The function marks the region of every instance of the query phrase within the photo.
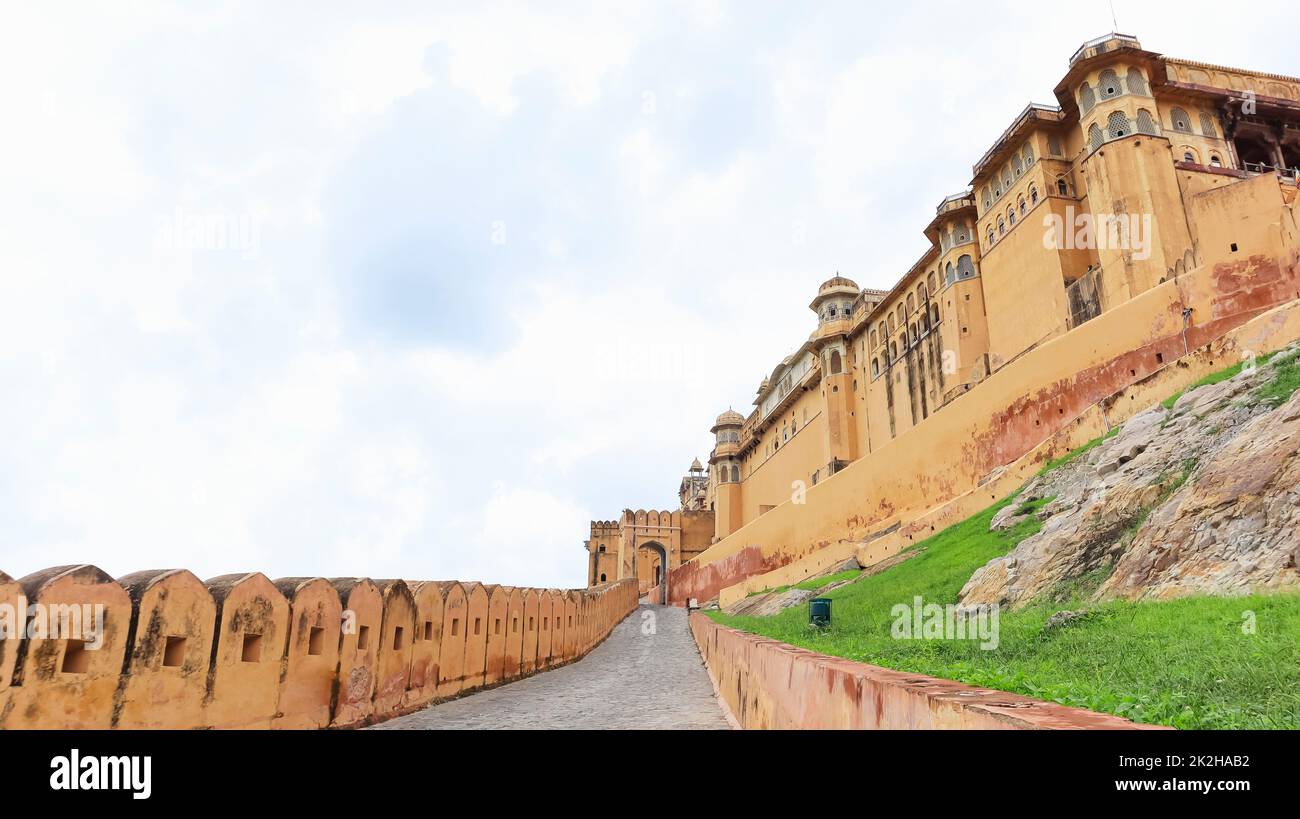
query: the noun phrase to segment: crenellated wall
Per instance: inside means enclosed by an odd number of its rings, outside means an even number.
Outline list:
[[[0,571],[0,728],[156,728],[160,729],[357,727],[421,708],[435,701],[493,686],[579,659],[599,643],[638,605],[635,579],[582,590],[527,589],[474,583],[335,578],[284,578],[273,582],[260,573],[224,575],[203,582],[185,569],[138,572],[116,580],[92,565],[53,567],[15,581]]]

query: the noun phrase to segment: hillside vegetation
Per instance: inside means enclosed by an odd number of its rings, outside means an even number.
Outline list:
[[[1181,728],[1300,728],[1300,590],[1296,585],[1295,468],[1300,423],[1300,352],[1292,348],[1253,372],[1236,367],[1213,377],[1051,465],[1016,495],[914,546],[916,557],[826,594],[834,601],[832,626],[822,631],[808,626],[806,605],[767,617],[739,617],[710,611],[717,622],[828,654]],[[1000,604],[997,648],[985,651],[977,639],[894,639],[892,609],[919,596],[927,603]]]

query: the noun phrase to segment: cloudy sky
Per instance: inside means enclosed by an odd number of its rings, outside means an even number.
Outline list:
[[[925,247],[920,233],[941,197],[964,188],[972,164],[1029,100],[1046,102],[1079,43],[1112,28],[1106,3],[1027,9],[1020,3],[905,4],[745,2],[423,3],[7,4],[0,34],[0,424],[0,567],[15,577],[57,563],[94,562],[113,574],[181,565],[204,577],[226,572],[455,578],[534,585],[583,586],[586,524],[629,507],[670,508],[684,467],[709,451],[711,419],[729,405],[748,413],[758,380],[813,329],[806,306],[819,282],[839,271],[866,286],[889,287]],[[1119,1],[1120,27],[1165,54],[1296,74],[1294,2],[1250,2],[1251,29],[1229,24],[1222,3],[1140,3]]]

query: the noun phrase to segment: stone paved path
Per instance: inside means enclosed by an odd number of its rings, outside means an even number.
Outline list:
[[[378,729],[728,729],[707,673],[687,626],[687,614],[683,608],[643,605],[615,628],[610,637],[584,658],[574,663],[490,690],[469,695],[373,726]],[[642,633],[651,622],[654,626],[652,634]]]

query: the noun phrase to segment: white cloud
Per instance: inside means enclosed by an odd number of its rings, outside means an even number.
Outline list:
[[[32,5],[13,9],[0,33],[0,90],[8,110],[0,141],[0,407],[0,518],[6,541],[0,569],[19,575],[62,562],[93,561],[114,573],[181,565],[206,576],[228,571],[449,578],[570,586],[584,583],[587,520],[614,517],[624,507],[669,507],[685,465],[708,452],[710,419],[729,405],[746,412],[758,381],[813,328],[805,306],[815,285],[838,270],[866,285],[890,286],[925,244],[920,232],[936,201],[966,184],[969,167],[1029,99],[1047,101],[1072,49],[1110,23],[1081,28],[1075,11],[1021,16],[1010,3],[988,9],[959,3],[886,13],[858,4],[828,5],[812,15],[792,7],[700,1],[555,10],[497,3],[362,14],[353,5],[302,9],[246,3],[85,8],[73,18]],[[461,304],[453,286],[430,323],[459,315],[494,343],[392,342],[382,313],[357,326],[347,308],[380,280],[401,288],[436,262],[452,284],[486,288],[484,304]],[[1192,58],[1286,72],[1293,56],[1284,26],[1231,39],[1201,24],[1219,9],[1195,3],[1179,18],[1145,5],[1123,12],[1148,46]],[[247,225],[254,244],[160,241],[159,225],[177,214]],[[427,232],[471,230],[452,218],[471,202],[512,212],[509,247]],[[347,260],[347,237],[368,228],[381,238]],[[466,170],[445,188],[408,169]],[[1288,5],[1263,3],[1259,19],[1287,19]],[[344,263],[359,271],[356,291],[339,284]],[[407,269],[411,244],[430,253]],[[341,218],[338,197],[361,199]]]

